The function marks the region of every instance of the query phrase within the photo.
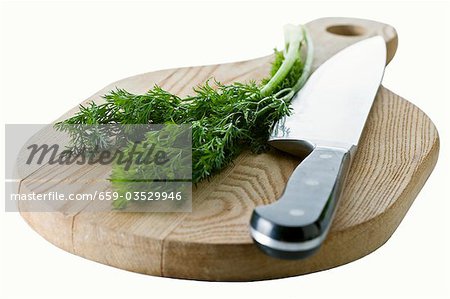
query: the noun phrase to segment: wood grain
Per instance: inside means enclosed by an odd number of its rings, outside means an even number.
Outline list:
[[[22,216],[36,231],[53,244],[69,252],[101,263],[128,270],[153,275],[204,280],[247,281],[283,277],[308,273],[330,268],[350,262],[371,252],[383,244],[395,230],[433,169],[437,159],[439,148],[438,134],[430,119],[415,106],[381,86],[378,94],[343,192],[343,196],[329,236],[320,251],[314,257],[300,261],[285,261],[272,258],[260,252],[252,242],[248,230],[249,217],[254,207],[277,200],[299,159],[275,150],[259,155],[245,152],[236,159],[235,163],[207,182],[200,183],[193,191],[193,213],[140,213],[90,212],[68,205],[61,206],[53,213],[26,212],[26,203],[22,203]],[[117,86],[140,94],[156,83],[173,92],[184,95],[194,86],[213,76],[223,83],[261,78],[267,75],[273,56],[268,56],[252,60],[227,64],[166,70],[144,74],[124,79],[107,86],[88,99],[100,100],[99,96]],[[359,40],[378,34],[385,38],[388,50],[388,62],[394,56],[397,45],[396,31],[388,25],[360,19],[326,18],[314,21],[308,24],[316,46],[315,67],[343,48]],[[55,165],[46,165],[33,171],[21,170],[20,193],[43,192],[66,180],[81,180],[83,189],[109,190],[107,179],[110,170],[106,167],[79,166],[62,170]],[[64,118],[76,112],[75,108],[60,118]]]

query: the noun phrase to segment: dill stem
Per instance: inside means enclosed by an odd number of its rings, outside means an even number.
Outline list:
[[[299,59],[299,51],[300,45],[304,37],[302,27],[289,24],[284,27],[284,31],[285,29],[286,44],[288,44],[288,48],[285,57],[285,59],[280,67],[276,73],[269,81],[261,90],[263,97],[270,95],[273,91],[284,79],[288,74],[297,59]]]

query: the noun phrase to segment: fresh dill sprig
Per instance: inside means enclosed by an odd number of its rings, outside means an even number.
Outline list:
[[[145,94],[133,94],[123,89],[113,90],[104,96],[105,101],[102,105],[92,102],[87,106],[80,106],[79,112],[72,117],[56,124],[56,128],[63,131],[70,131],[70,126],[78,125],[125,124],[191,124],[192,132],[192,181],[196,183],[216,173],[231,163],[236,156],[248,147],[258,153],[267,149],[267,140],[274,123],[290,113],[289,103],[297,91],[302,87],[309,75],[312,63],[313,51],[311,40],[307,31],[303,26],[286,25],[285,29],[286,47],[284,51],[275,51],[275,57],[269,77],[260,82],[236,83],[225,85],[212,79],[193,89],[193,95],[182,98],[167,91],[156,85]],[[72,132],[73,145],[86,149],[86,144]],[[115,170],[113,179],[120,179],[121,171]],[[112,136],[98,136],[101,141]],[[306,59],[302,58],[306,51]],[[91,145],[96,143],[91,140]]]

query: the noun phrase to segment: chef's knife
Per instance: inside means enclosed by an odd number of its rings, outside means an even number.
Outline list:
[[[280,199],[270,205],[258,206],[253,212],[250,223],[251,235],[257,245],[266,253],[274,257],[289,259],[305,258],[317,251],[328,233],[337,205],[345,176],[349,167],[370,110],[383,76],[386,59],[386,48],[384,38],[377,36],[359,42],[341,51],[329,59],[314,72],[292,101],[292,114],[278,122],[274,128],[268,143],[278,149],[305,158],[293,172]]]

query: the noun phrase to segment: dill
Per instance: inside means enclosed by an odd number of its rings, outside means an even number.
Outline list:
[[[191,124],[192,132],[192,181],[196,183],[218,172],[231,163],[236,156],[248,147],[257,154],[267,149],[267,140],[274,123],[290,113],[289,103],[297,91],[302,87],[309,75],[312,63],[313,49],[309,34],[303,26],[285,25],[286,50],[282,51],[275,50],[275,56],[269,76],[260,82],[234,83],[226,85],[211,79],[202,85],[195,87],[192,95],[182,98],[167,91],[156,85],[145,94],[134,94],[122,89],[113,90],[103,96],[105,102],[99,105],[92,101],[88,105],[79,107],[79,111],[73,116],[54,125],[58,130],[70,132],[74,145],[82,145],[84,149],[91,150],[103,144],[110,136],[99,137],[98,141],[92,139],[88,145],[80,138],[78,133],[71,131],[70,127],[74,125],[131,124]],[[113,169],[113,177],[117,178],[124,174],[119,169]]]

